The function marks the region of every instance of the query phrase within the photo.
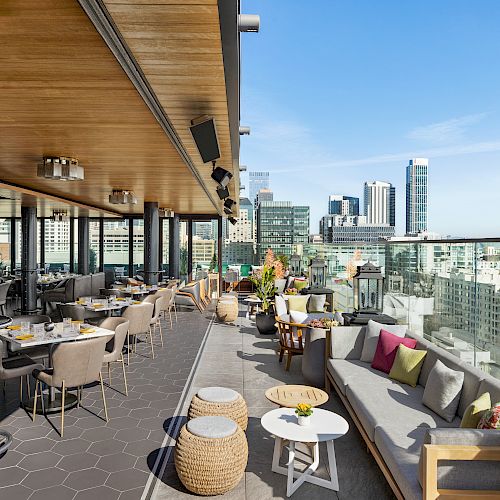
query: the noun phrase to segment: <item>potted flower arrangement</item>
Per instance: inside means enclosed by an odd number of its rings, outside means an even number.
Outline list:
[[[296,288],[290,287],[292,288],[287,288],[284,293],[286,295],[296,295],[298,294],[298,290]]]
[[[295,410],[296,415],[297,413],[298,421],[298,425],[303,426],[308,426],[310,423],[310,418],[313,413],[312,406],[308,404],[304,403],[299,403]]]
[[[324,387],[325,382],[324,373],[324,368],[325,350],[327,330],[340,324],[332,318],[326,316],[321,318],[309,321],[305,337],[304,350],[302,362],[302,374],[309,384],[319,388]]]
[[[261,311],[256,314],[256,325],[260,334],[265,335],[272,335],[276,333],[275,319],[274,314],[270,312],[271,306],[271,301],[275,294],[276,289],[275,284],[275,272],[273,267],[266,265],[264,265],[262,270],[254,273],[249,276],[249,279],[253,284],[255,288],[255,294],[261,301]]]

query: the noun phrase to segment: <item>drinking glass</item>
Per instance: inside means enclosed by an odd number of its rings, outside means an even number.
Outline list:
[[[28,321],[24,321],[22,322],[21,323],[21,332],[24,333],[30,333],[30,322]]]
[[[117,295],[111,295],[109,296],[109,300],[112,304],[113,303],[115,302],[117,297],[115,296]]]
[[[39,324],[33,324],[32,327],[33,334],[36,339],[40,339],[44,337],[45,331],[43,322]]]
[[[63,329],[67,329],[65,328],[71,329],[72,325],[72,318],[64,318],[63,321]]]

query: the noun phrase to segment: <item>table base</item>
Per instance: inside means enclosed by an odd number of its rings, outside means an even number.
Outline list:
[[[301,473],[294,468],[295,456],[295,442],[290,440],[288,462],[286,467],[279,465],[284,439],[275,436],[275,441],[272,465],[272,471],[287,476],[287,497],[290,497],[305,481],[338,492],[339,488],[336,463],[333,440],[326,442],[328,455],[328,465],[330,480],[323,479],[312,475],[317,469],[319,464],[319,443],[312,443],[313,461],[304,472]]]
[[[48,414],[56,413],[60,413],[62,408],[62,402],[61,393],[57,393],[54,398],[55,399],[50,399],[48,394],[43,394],[44,401],[45,413]],[[77,399],[76,395],[66,392],[65,401],[64,407],[65,411],[74,407],[77,405]],[[33,412],[34,398],[30,398],[29,400],[23,402],[23,407],[27,412],[31,413]],[[42,414],[42,408],[41,399],[39,395],[37,403],[37,414]]]

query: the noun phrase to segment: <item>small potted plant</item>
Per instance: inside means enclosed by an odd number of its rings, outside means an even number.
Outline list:
[[[271,302],[274,297],[276,289],[275,284],[275,275],[274,268],[264,264],[262,271],[258,271],[249,276],[249,279],[253,284],[255,288],[255,294],[261,301],[261,311],[256,314],[256,325],[261,335],[274,335],[277,330],[275,324],[275,318],[274,313],[271,313]]]
[[[310,418],[313,413],[312,406],[308,404],[304,403],[299,403],[295,410],[296,415],[297,413],[298,421],[298,425],[302,426],[306,426],[310,425]]]
[[[287,288],[284,293],[286,294],[284,295],[296,295],[298,294],[298,290],[296,288],[290,287],[291,288]]]

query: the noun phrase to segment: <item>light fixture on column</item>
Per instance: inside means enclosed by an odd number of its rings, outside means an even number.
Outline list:
[[[109,195],[109,202],[112,204],[137,204],[137,199],[133,192],[128,190],[113,190],[112,194]]]
[[[159,216],[165,218],[170,218],[174,217],[174,210],[167,208],[159,208]]]
[[[258,32],[260,28],[260,16],[252,14],[239,14],[238,19],[238,28],[240,32]]]
[[[239,128],[239,134],[242,135],[250,135],[251,129],[249,126],[244,126],[240,125]]]
[[[38,165],[37,170],[37,176],[48,179],[69,181],[78,180],[84,180],[84,171],[83,167],[79,165],[78,159],[69,157],[59,156],[45,156],[43,159],[43,163]]]
[[[228,219],[231,224],[235,225],[237,223],[237,219],[233,217],[229,217]]]
[[[214,161],[213,166],[213,170],[211,176],[213,180],[217,182],[220,186],[224,188],[228,185],[230,181],[233,176],[230,172],[221,167],[216,167]]]
[[[232,214],[232,208],[235,204],[235,201],[229,198],[227,198],[224,203],[224,212],[229,215],[230,214]]]
[[[219,197],[222,200],[228,197],[229,197],[230,194],[228,188],[226,187],[217,186],[216,190]]]
[[[69,221],[69,217],[66,210],[53,210],[53,217],[52,217],[55,222],[65,222]]]
[[[246,172],[247,170],[247,166],[245,165],[240,165],[239,167],[239,171],[242,172]]]

